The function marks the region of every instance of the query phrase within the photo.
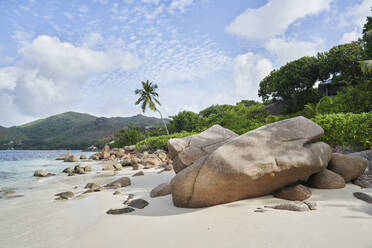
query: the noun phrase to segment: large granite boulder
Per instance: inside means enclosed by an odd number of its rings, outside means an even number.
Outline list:
[[[372,173],[372,150],[370,149],[368,150],[361,151],[359,152],[352,153],[346,154],[349,156],[360,157],[368,160],[368,164],[367,167],[370,173],[371,171]]]
[[[324,170],[311,176],[310,177],[307,182],[310,187],[322,189],[335,189],[344,188],[345,186],[345,181],[343,177],[336,173],[327,169],[324,169]]]
[[[364,173],[365,169],[367,168],[368,160],[361,157],[355,156],[350,156],[338,153],[332,153],[332,155],[331,160],[329,164],[328,169],[331,170],[340,175],[344,178],[346,182],[348,182],[357,178]]]
[[[331,147],[323,142],[313,142],[322,136],[324,132],[322,128],[310,120],[303,117],[296,117],[264,126],[233,139],[218,148],[208,156],[202,157],[178,173],[171,181],[173,203],[177,206],[196,208],[231,202],[247,198],[269,194],[285,186],[292,184],[301,179],[305,178],[326,168],[331,157]]]
[[[181,138],[170,139],[168,142],[169,157],[173,160],[173,170],[177,173],[189,166],[200,158],[210,154],[220,146],[237,137],[238,135],[231,131],[218,125],[215,125],[204,131],[199,134]]]

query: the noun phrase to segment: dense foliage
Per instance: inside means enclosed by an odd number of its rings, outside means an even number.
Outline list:
[[[325,130],[325,134],[321,139],[332,146],[350,146],[354,148],[365,148],[372,147],[372,112],[368,113],[355,114],[351,113],[341,113],[333,114],[317,115],[313,120],[318,124]]]
[[[136,144],[137,149],[142,150],[148,150],[163,149],[167,150],[167,143],[169,139],[174,138],[180,138],[196,134],[196,132],[190,132],[182,131],[184,132],[174,133],[169,135],[165,135],[147,138],[141,141]]]

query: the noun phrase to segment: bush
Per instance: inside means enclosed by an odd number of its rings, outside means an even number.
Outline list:
[[[372,113],[370,112],[368,113],[355,114],[351,113],[344,113],[330,114],[318,115],[312,119],[325,130],[325,134],[322,138],[323,141],[329,144],[334,147],[337,146],[350,146],[355,149],[356,148],[368,148],[371,146],[372,138]]]
[[[145,139],[145,135],[143,134],[139,128],[132,125],[130,125],[129,128],[118,131],[115,136],[115,140],[114,147],[124,147],[124,146],[136,144],[138,142],[144,139]]]
[[[145,139],[141,141],[136,144],[137,149],[142,150],[165,149],[164,150],[168,149],[167,148],[167,143],[169,139],[176,138],[180,138],[196,134],[196,132],[188,132],[182,131],[184,132],[169,134],[171,135],[165,135],[154,137],[150,137]]]

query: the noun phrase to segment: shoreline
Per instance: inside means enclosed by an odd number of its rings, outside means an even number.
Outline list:
[[[362,189],[356,185],[348,184],[343,189],[329,190],[312,189],[312,196],[308,199],[319,204],[316,211],[298,212],[271,209],[263,213],[253,212],[258,207],[285,202],[270,195],[199,209],[178,208],[174,206],[170,195],[150,199],[149,192],[160,183],[169,182],[174,175],[174,171],[166,171],[158,175],[155,168],[144,170],[145,176],[130,177],[139,171],[125,168],[114,176],[102,176],[105,172],[99,174],[95,172],[69,177],[62,175],[60,180],[56,180],[28,193],[24,197],[5,200],[1,198],[2,206],[0,213],[0,247],[114,247],[120,245],[136,247],[208,247],[322,247],[355,247],[355,240],[358,240],[358,247],[370,247],[371,243],[369,236],[372,225],[372,209],[370,205],[354,197],[351,193],[359,191],[372,194],[372,188]],[[114,189],[107,189],[100,192],[91,193],[65,201],[56,201],[54,194],[68,190],[78,193],[84,192],[85,183],[92,182],[105,184],[121,176],[129,176],[133,185],[119,189],[121,194],[113,196]],[[123,215],[109,215],[105,212],[111,208],[122,208],[128,194],[132,194],[149,202],[148,206]],[[101,161],[96,166],[104,166]]]

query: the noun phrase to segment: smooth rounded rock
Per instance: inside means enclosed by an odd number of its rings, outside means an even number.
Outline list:
[[[169,183],[163,183],[157,186],[153,189],[151,190],[150,195],[151,198],[159,197],[171,194],[171,187]]]
[[[34,172],[34,174],[35,177],[47,177],[49,174],[50,173],[46,170],[44,169],[40,169]]]
[[[324,169],[324,170],[309,177],[308,181],[307,182],[310,187],[322,189],[337,189],[344,188],[345,186],[345,181],[343,177],[336,173],[327,169]]]
[[[338,153],[332,153],[332,155],[331,160],[329,164],[328,169],[340,175],[344,178],[346,182],[356,179],[361,175],[362,175],[367,167],[368,162],[369,161],[361,157],[354,156],[350,156]]]
[[[294,201],[302,201],[307,199],[312,195],[310,189],[303,185],[299,184],[296,185],[284,187],[273,193],[274,197],[278,198],[283,199]]]

